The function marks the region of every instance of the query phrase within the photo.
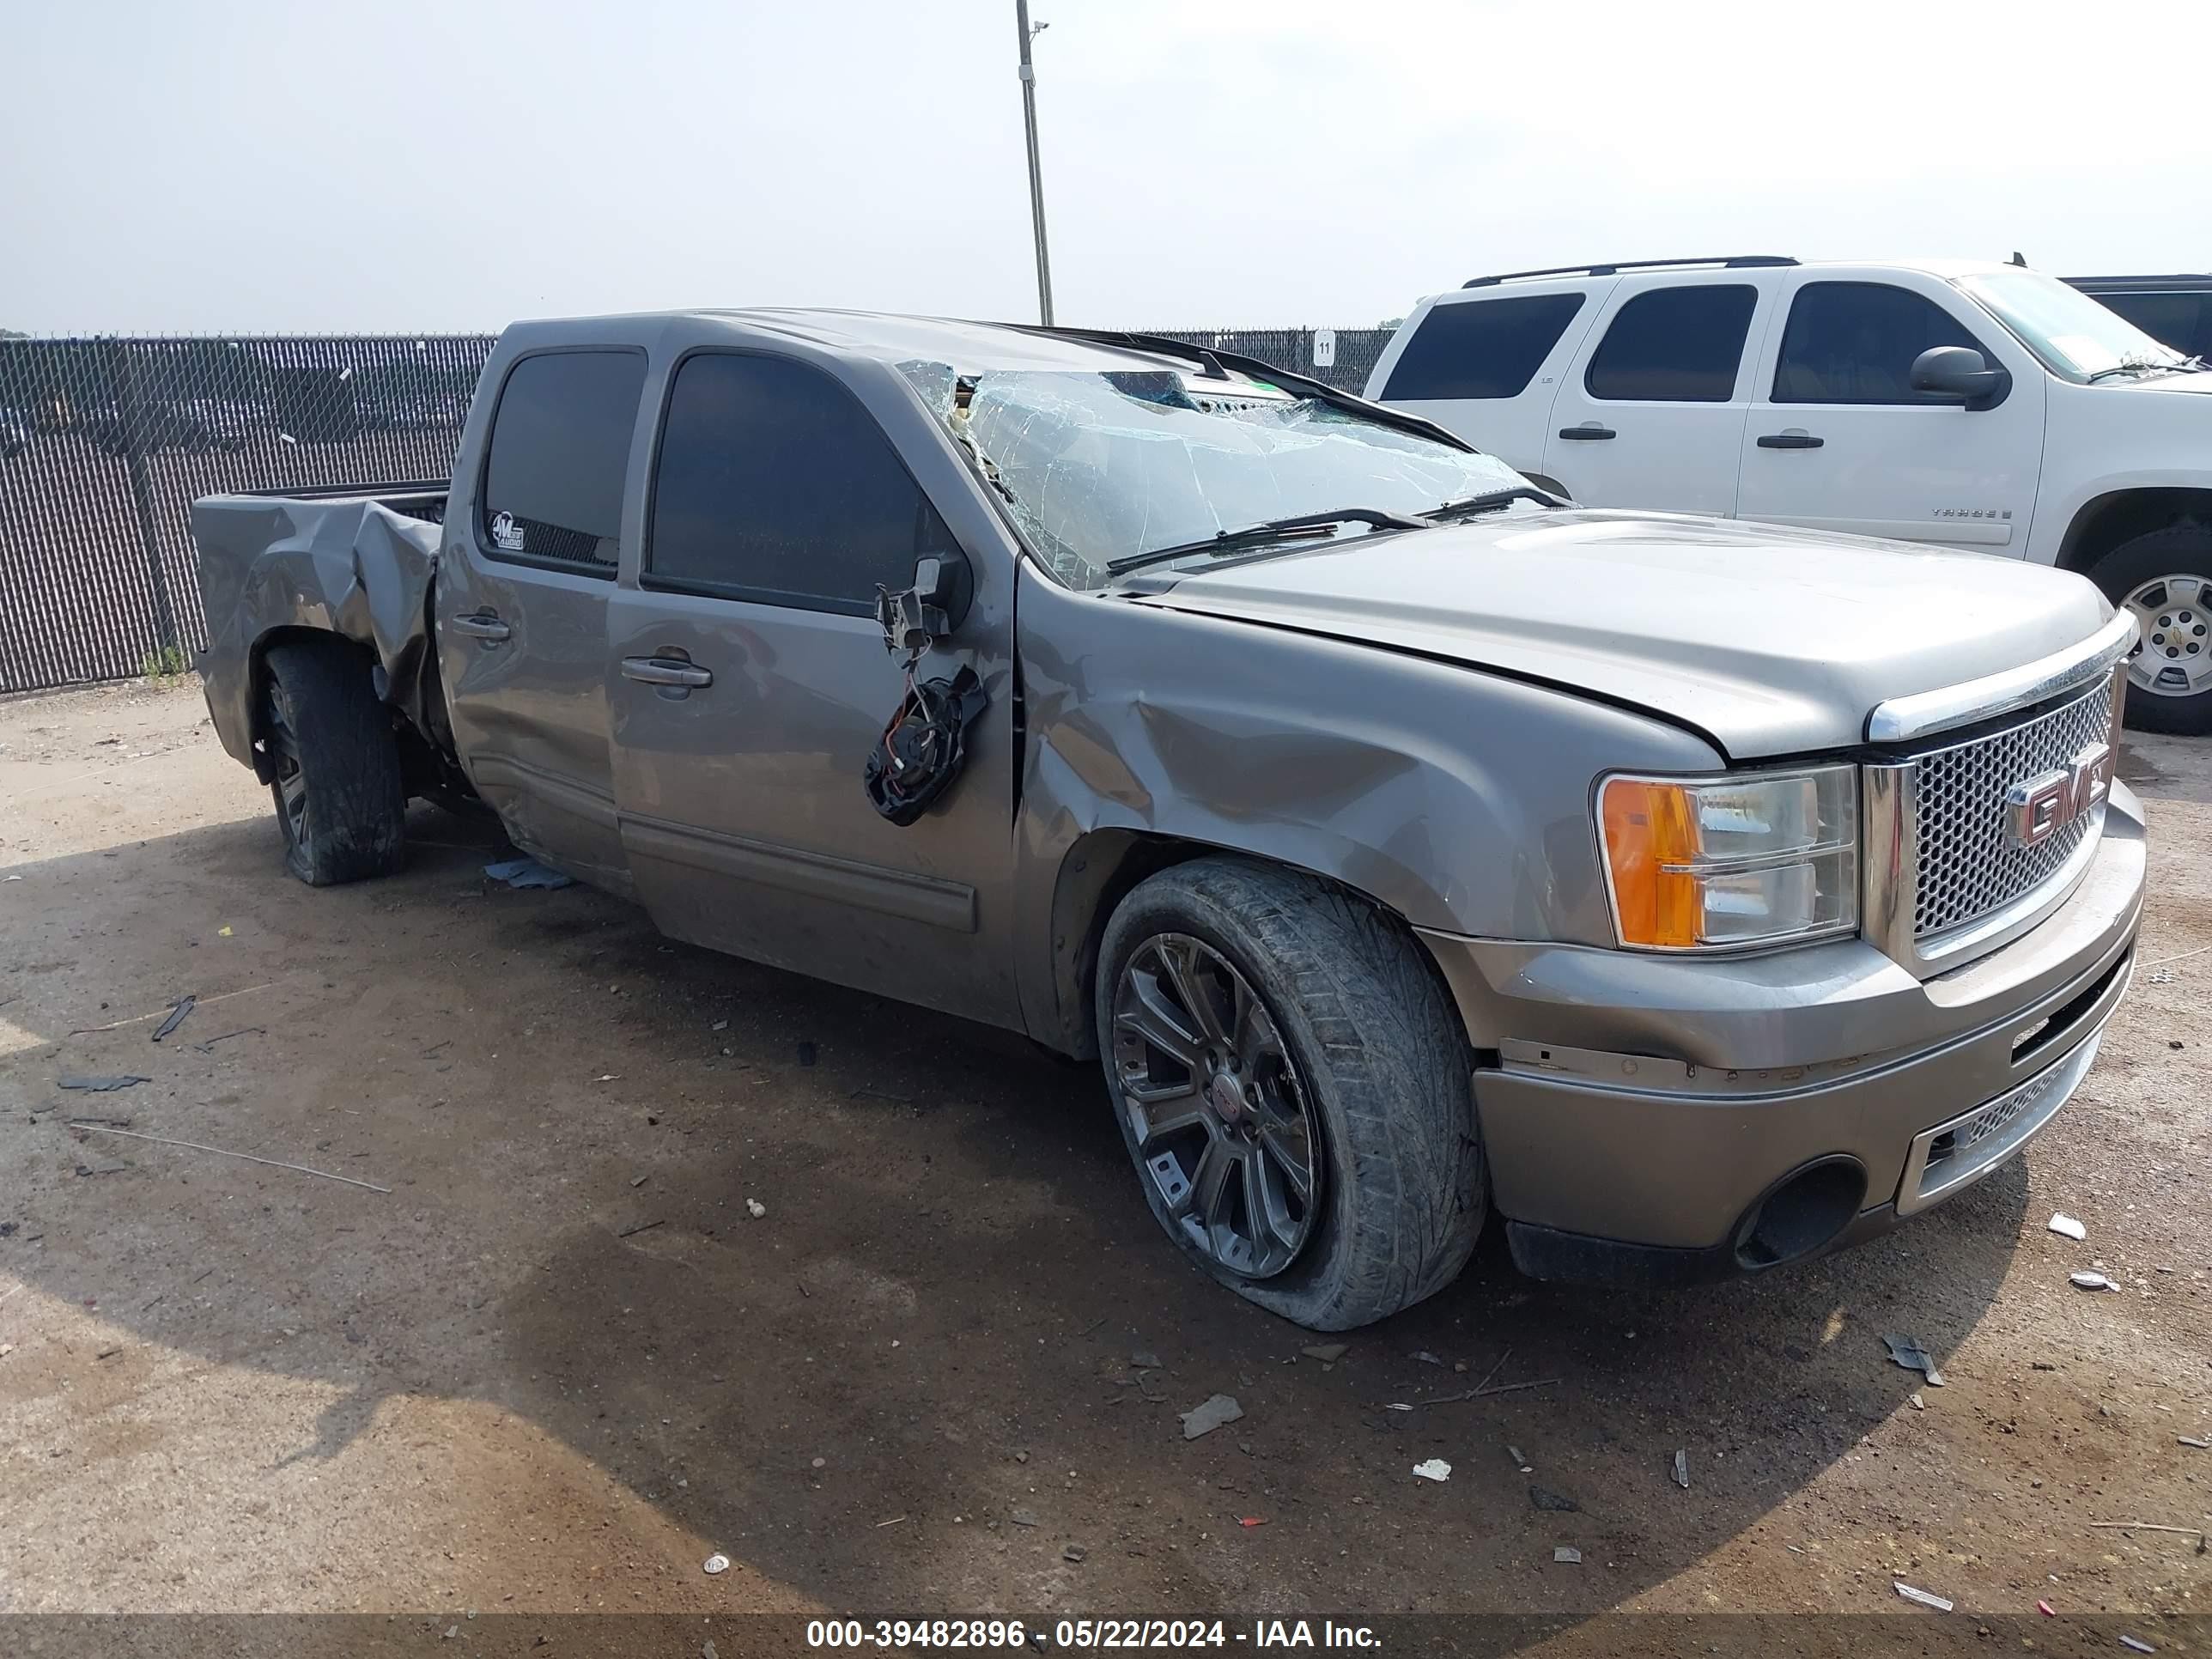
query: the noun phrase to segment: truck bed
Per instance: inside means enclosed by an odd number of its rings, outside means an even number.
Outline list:
[[[386,697],[426,733],[434,728],[425,692],[434,670],[428,607],[448,486],[441,480],[236,492],[201,498],[191,510],[210,643],[199,663],[216,728],[227,752],[261,773],[264,769],[253,748],[253,709],[260,654],[279,630],[333,632],[365,647],[384,670]]]

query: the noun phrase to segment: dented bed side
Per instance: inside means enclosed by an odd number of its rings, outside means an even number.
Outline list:
[[[366,647],[383,671],[384,695],[428,738],[437,727],[427,706],[434,658],[428,607],[441,525],[412,514],[442,507],[443,494],[380,495],[364,492],[327,495],[228,495],[203,498],[191,508],[210,642],[198,661],[213,722],[226,752],[267,778],[256,750],[254,702],[262,655],[275,637],[294,629],[332,633]]]

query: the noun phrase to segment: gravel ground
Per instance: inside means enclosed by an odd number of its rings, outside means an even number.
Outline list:
[[[394,880],[314,892],[283,877],[267,797],[219,750],[191,684],[0,702],[0,1611],[525,1611],[1278,1612],[1900,1611],[1894,1577],[1995,1617],[2127,1613],[2152,1638],[2206,1604],[2208,1562],[2187,1536],[2092,1528],[2100,1520],[2212,1525],[2212,1403],[2205,995],[2212,982],[2212,753],[2172,740],[2134,744],[2124,769],[2152,800],[2154,888],[2138,983],[2084,1090],[2023,1160],[1911,1225],[1839,1260],[1694,1293],[1626,1297],[1519,1279],[1492,1238],[1457,1287],[1317,1360],[1304,1334],[1201,1283],[1152,1232],[1091,1072],[1054,1063],[1018,1038],[660,941],[639,913],[592,891],[510,892],[480,875],[493,836],[423,807],[412,867]],[[75,1116],[304,1165],[359,1183],[65,1126]],[[1905,1330],[1941,1359],[1940,1389],[1888,1363],[1880,1334]],[[1243,1419],[1186,1443],[1176,1416],[1219,1391],[1242,1402]],[[1404,1413],[1383,1407],[1468,1388],[1491,1373],[1522,1391]],[[62,1095],[54,1078],[83,1072],[146,1077],[122,1092]],[[167,1041],[148,1041],[170,1002],[199,1000]],[[2094,1266],[2123,1288],[2089,1295],[2066,1275]],[[2087,1224],[2081,1244],[2045,1231],[2054,1209]],[[1429,1457],[1452,1464],[1443,1485],[1411,1475]],[[1537,1508],[1532,1483],[1580,1507]]]

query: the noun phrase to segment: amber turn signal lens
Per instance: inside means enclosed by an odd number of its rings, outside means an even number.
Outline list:
[[[1689,868],[1698,853],[1689,793],[1685,786],[1661,781],[1622,777],[1607,781],[1601,795],[1602,841],[1610,871],[1622,944],[1630,945],[1686,947],[1698,944],[1701,898],[1698,878]]]

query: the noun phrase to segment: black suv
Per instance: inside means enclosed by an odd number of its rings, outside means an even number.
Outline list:
[[[2065,279],[2073,286],[2091,295],[2154,338],[2184,354],[2212,358],[2212,274],[2097,276]]]

